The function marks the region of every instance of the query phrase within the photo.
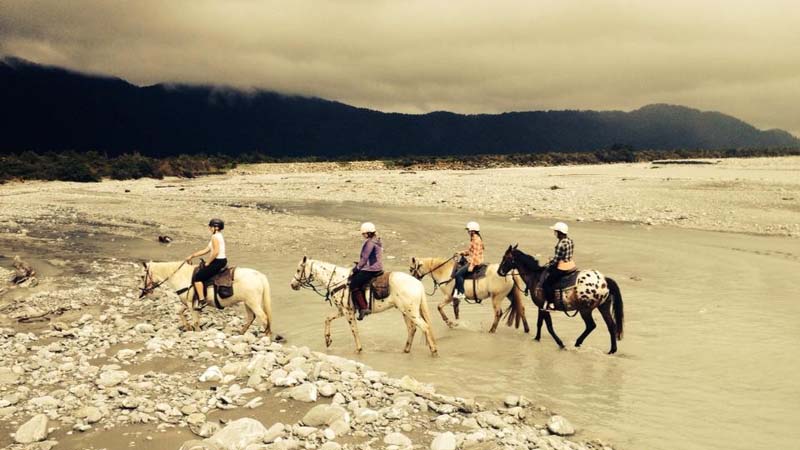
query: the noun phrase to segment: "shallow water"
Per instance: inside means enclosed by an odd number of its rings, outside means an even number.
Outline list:
[[[544,329],[541,343],[504,324],[494,336],[487,331],[491,322],[491,306],[462,304],[460,327],[448,330],[434,309],[442,294],[430,298],[440,356],[432,359],[419,332],[411,354],[401,353],[407,331],[398,311],[387,311],[359,323],[364,352],[357,356],[345,319],[334,322],[331,353],[356,359],[395,376],[409,375],[436,384],[441,392],[497,400],[508,394],[521,394],[569,418],[579,429],[579,438],[601,438],[621,449],[721,449],[792,448],[800,437],[795,423],[800,415],[800,385],[797,381],[800,307],[794,290],[800,265],[800,242],[796,239],[644,227],[625,224],[573,223],[572,229],[579,266],[597,269],[619,281],[625,302],[625,333],[617,355],[608,357],[609,335],[597,312],[598,327],[578,351],[571,346],[584,327],[581,319],[554,315],[556,330],[571,350],[560,351]],[[360,221],[365,216],[388,231],[383,234],[388,269],[407,270],[410,256],[446,256],[467,243],[462,224],[471,218],[481,221],[489,262],[498,262],[506,245],[519,242],[520,249],[549,257],[555,242],[545,223],[524,219],[511,221],[508,217],[483,215],[475,217],[443,210],[376,207],[352,204],[289,204],[292,213]],[[231,262],[261,270],[271,278],[275,327],[292,344],[324,351],[323,320],[333,310],[311,291],[293,292],[288,286],[301,254],[240,254],[230,247]],[[138,258],[175,259],[188,253],[189,248],[117,240],[112,246],[100,245],[98,252],[117,257],[123,250]],[[535,328],[536,313],[529,302],[528,321]],[[354,234],[353,259],[361,245]],[[349,258],[336,263],[349,265]]]

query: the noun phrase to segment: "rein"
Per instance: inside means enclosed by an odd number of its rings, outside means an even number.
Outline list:
[[[305,277],[305,263],[303,263],[303,268],[301,277],[299,278],[295,275],[295,281],[297,281],[300,287],[312,290],[330,304],[331,302],[331,295],[346,287],[347,280],[334,284],[332,284],[334,276],[336,272],[336,269],[335,265],[327,284],[325,288],[325,293],[321,292],[314,283],[313,268],[313,261],[309,269],[309,275]]]
[[[173,273],[160,282],[154,284],[148,288],[148,281],[152,281],[152,276],[150,271],[150,267],[148,266],[146,271],[144,283],[144,287],[140,289],[141,293],[139,298],[142,298],[156,289],[165,283],[179,271],[186,263],[184,260]]]
[[[429,271],[423,274],[414,274],[413,276],[419,280],[421,280],[426,276],[434,272],[456,258],[459,255],[454,255],[435,267]],[[438,282],[431,274],[431,278],[433,283],[433,290],[429,293],[425,293],[429,296],[434,295],[439,286],[446,283],[450,282],[453,278],[450,278],[442,282]],[[415,273],[419,267],[415,267],[414,269]]]

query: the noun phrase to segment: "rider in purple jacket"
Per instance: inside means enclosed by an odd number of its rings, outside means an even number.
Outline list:
[[[376,236],[376,230],[374,224],[366,221],[361,227],[361,233],[365,240],[362,246],[359,262],[354,269],[350,282],[350,289],[354,305],[359,310],[358,320],[363,320],[363,318],[371,313],[371,311],[365,297],[364,287],[373,278],[379,275],[383,272],[382,256],[383,251],[381,239]]]

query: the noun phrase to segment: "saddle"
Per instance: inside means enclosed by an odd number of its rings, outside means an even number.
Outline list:
[[[576,288],[579,271],[577,267],[572,269],[565,275],[558,280],[553,286],[553,294],[552,298],[563,305],[564,299],[570,292]],[[547,298],[546,294],[542,286],[548,274],[548,270],[544,270],[540,276],[535,291],[535,295],[542,298]]]
[[[373,299],[382,300],[388,297],[390,293],[389,286],[389,279],[391,272],[382,272],[381,274],[375,277],[369,282],[367,287],[370,293],[369,301],[372,306]]]
[[[204,288],[207,292],[209,286],[214,286],[214,301],[217,308],[222,309],[222,308],[218,301],[218,298],[229,298],[234,294],[233,287],[234,277],[236,266],[228,266],[220,272],[204,282]],[[203,261],[193,270],[193,276],[205,265]]]
[[[468,280],[472,280],[473,298],[479,304],[482,300],[478,298],[477,281],[486,277],[488,264],[481,264],[474,267],[472,273],[467,273],[464,278],[465,282]],[[466,258],[462,257],[454,267],[451,277],[451,280],[457,271],[468,263]]]

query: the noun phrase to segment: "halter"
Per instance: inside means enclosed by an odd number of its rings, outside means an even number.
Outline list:
[[[335,265],[325,289],[325,293],[322,293],[314,283],[315,279],[313,272],[313,262],[309,265],[308,275],[306,275],[306,261],[300,264],[302,268],[300,277],[294,276],[293,278],[301,288],[311,289],[318,295],[330,304],[331,302],[331,295],[346,287],[347,280],[334,284],[332,282],[337,269]]]
[[[173,276],[187,263],[184,260],[173,273],[160,282],[154,283],[148,288],[148,284],[153,282],[152,274],[151,274],[149,265],[146,266],[146,272],[144,280],[144,287],[140,289],[141,293],[139,297],[140,299],[149,294],[169,280]]]
[[[459,255],[454,255],[432,269],[424,274],[420,274],[418,270],[421,264],[417,264],[412,268],[409,271],[415,278],[421,281],[424,277],[434,272],[456,258]],[[445,284],[451,281],[452,277],[442,282],[438,282],[432,275],[431,277],[433,284],[433,289],[431,293],[425,293],[429,296],[432,296],[440,285]]]

